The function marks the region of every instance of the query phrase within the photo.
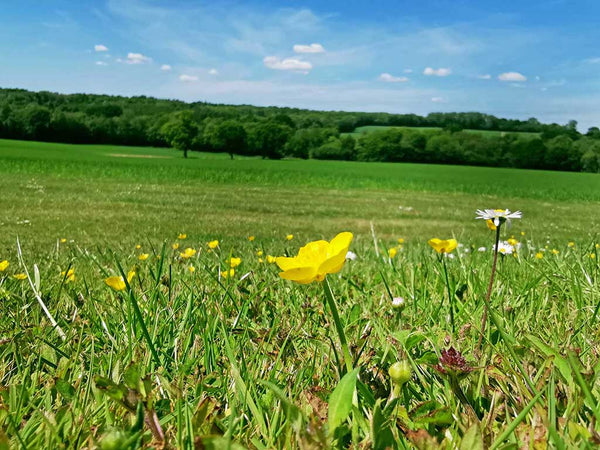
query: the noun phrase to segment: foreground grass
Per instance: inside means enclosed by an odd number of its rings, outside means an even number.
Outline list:
[[[597,441],[598,397],[598,267],[595,246],[590,242],[570,244],[554,241],[543,245],[524,239],[517,255],[502,257],[492,301],[492,318],[481,352],[476,346],[491,255],[467,244],[446,260],[458,331],[452,334],[442,265],[431,249],[412,241],[399,247],[395,241],[359,235],[350,249],[358,255],[337,275],[329,278],[358,373],[357,394],[331,395],[346,370],[337,335],[319,283],[301,286],[279,279],[275,265],[266,262],[267,255],[293,254],[301,243],[241,240],[209,250],[206,243],[172,238],[163,249],[142,243],[139,249],[84,248],[72,243],[61,243],[46,257],[26,254],[22,265],[16,259],[0,276],[0,295],[5,313],[1,327],[0,368],[3,388],[0,392],[0,440],[9,446],[31,448],[139,448],[229,448],[230,444],[256,448],[323,448],[353,444],[374,448],[443,447],[478,448],[523,447],[592,448]],[[453,346],[467,358],[464,373],[453,379],[436,368],[442,350]],[[396,361],[407,361],[413,372],[397,400],[390,400],[391,384],[386,370]],[[134,269],[137,273],[123,292],[111,290],[103,279]],[[243,260],[233,277],[222,277],[231,254]],[[61,329],[53,328],[39,305],[43,301]],[[186,246],[199,250],[191,259],[182,259],[180,251]],[[392,297],[404,297],[403,308],[392,307]],[[349,408],[332,430],[332,417]],[[391,246],[400,250],[393,260],[385,255]],[[27,269],[31,281],[12,278]],[[493,239],[480,229],[478,238]],[[75,280],[67,279],[68,270],[73,268]],[[533,257],[541,248],[543,259]]]

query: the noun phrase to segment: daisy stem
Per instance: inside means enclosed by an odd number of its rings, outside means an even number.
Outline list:
[[[452,330],[454,334],[455,331],[454,307],[454,297],[452,294],[449,281],[448,275],[447,268],[444,255],[441,256],[442,261],[442,265],[444,270],[445,279],[447,290],[449,300],[450,310],[450,315]]]
[[[331,311],[336,328],[338,333],[346,367],[347,374],[353,370],[353,361],[347,342],[345,334],[338,312],[337,306],[327,278],[325,278],[323,282],[323,286],[327,303]]]
[[[477,347],[481,350],[482,341],[485,333],[485,329],[487,322],[491,293],[493,286],[497,263],[498,251],[499,244],[501,223],[499,223],[496,228],[496,233],[494,249],[494,253],[492,269],[488,286],[487,293],[485,298],[485,302],[481,325],[481,330],[479,338]]]

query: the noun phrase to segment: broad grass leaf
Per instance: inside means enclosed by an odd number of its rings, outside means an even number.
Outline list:
[[[460,445],[459,450],[484,450],[484,443],[482,435],[479,424],[475,423],[466,431],[461,441]]]
[[[332,393],[329,400],[328,415],[328,422],[330,434],[333,434],[334,430],[346,420],[352,409],[352,403],[358,375],[358,367],[352,371],[346,374],[340,381]]]

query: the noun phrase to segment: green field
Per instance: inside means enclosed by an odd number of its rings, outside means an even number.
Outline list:
[[[0,141],[0,300],[3,310],[0,326],[0,448],[198,449],[439,448],[475,449],[552,448],[596,448],[600,423],[600,264],[600,175],[432,165],[252,159],[193,153],[187,161],[176,150]],[[515,238],[492,270],[494,234],[474,213],[479,208],[506,208],[523,211],[523,217],[500,227],[501,240]],[[272,256],[293,256],[309,241],[332,238],[345,230],[355,235],[348,248],[357,258],[344,261],[346,245],[313,244],[313,250],[284,276],[314,283],[302,284],[283,279]],[[426,243],[432,237],[459,240],[449,254],[438,253]]]
[[[366,126],[357,127],[352,133],[343,133],[343,135],[350,135],[357,139],[359,136],[375,131],[379,131],[389,129],[410,130],[423,132],[440,131],[443,129],[439,127],[417,127],[395,126],[375,126],[372,125]],[[500,137],[509,134],[518,136],[522,138],[528,138],[539,137],[540,133],[530,132],[508,132],[488,130],[465,129],[464,131],[470,133],[479,134],[483,136],[496,137]]]

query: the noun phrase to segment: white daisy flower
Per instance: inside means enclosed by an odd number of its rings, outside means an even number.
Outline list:
[[[392,307],[398,309],[400,309],[404,307],[405,305],[405,301],[403,297],[394,297],[392,301]]]
[[[509,225],[511,219],[522,219],[522,212],[518,211],[512,212],[507,209],[486,209],[484,210],[477,210],[476,213],[477,214],[476,219],[492,220],[496,227],[505,222]]]
[[[478,250],[478,252],[486,252],[487,250],[487,248],[485,247],[479,247]]]
[[[357,256],[354,252],[350,251],[348,251],[345,259],[348,260],[352,260],[352,261],[356,260]]]
[[[498,244],[498,252],[505,255],[509,255],[513,253],[514,251],[514,247],[507,242],[505,241],[500,241]],[[492,249],[496,250],[496,245],[494,245]]]

